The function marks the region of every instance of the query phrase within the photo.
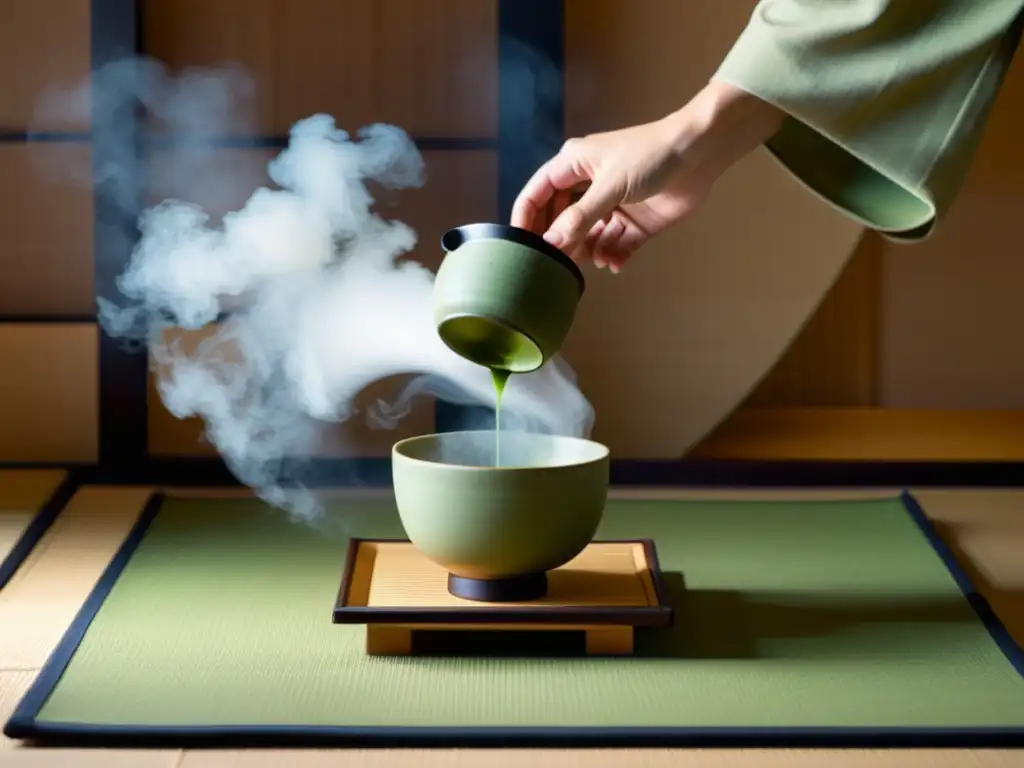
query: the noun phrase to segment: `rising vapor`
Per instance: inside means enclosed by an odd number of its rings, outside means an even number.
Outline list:
[[[202,417],[206,435],[235,475],[269,503],[288,509],[298,519],[313,520],[321,509],[314,493],[302,487],[292,459],[314,454],[326,424],[361,417],[377,428],[392,428],[410,409],[416,397],[432,395],[463,405],[494,405],[490,373],[452,354],[438,339],[431,316],[432,271],[405,256],[417,245],[417,233],[401,222],[384,219],[374,210],[373,185],[394,189],[429,186],[422,157],[406,133],[391,125],[369,125],[353,136],[340,129],[329,115],[313,115],[293,125],[288,145],[267,167],[275,188],[255,189],[243,207],[215,222],[197,205],[170,198],[144,211],[138,223],[142,235],[119,282],[120,301],[99,300],[100,321],[106,334],[149,346],[161,399],[176,418]],[[103,106],[94,118],[94,152],[104,159],[97,169],[55,168],[70,181],[89,183],[129,211],[138,189],[133,140],[116,118],[120,104],[141,101],[151,122],[183,139],[225,135],[244,118],[252,84],[236,69],[191,71],[174,78],[155,62],[135,59],[117,62],[94,73],[90,81],[47,96],[40,116],[75,118],[97,98]],[[594,415],[565,361],[557,360],[534,373],[514,378],[503,401],[503,426],[572,435],[588,435]],[[190,185],[217,183],[217,194],[232,195],[234,179],[211,179],[201,168],[215,148],[196,152],[195,141],[187,153],[177,153],[170,144],[160,150],[168,162],[147,165],[148,188],[188,190]],[[370,383],[399,374],[414,375],[396,399],[357,413],[352,402]],[[173,327],[214,331],[194,350],[186,350],[165,331]],[[433,248],[441,233],[430,232],[424,247]]]

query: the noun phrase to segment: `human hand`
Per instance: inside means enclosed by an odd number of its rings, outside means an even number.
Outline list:
[[[525,185],[514,204],[511,224],[542,235],[577,261],[591,260],[598,268],[606,266],[616,273],[644,243],[687,216],[705,199],[717,179],[731,163],[767,139],[782,121],[776,109],[729,85],[712,83],[684,108],[658,121],[568,141],[557,155],[544,164]],[[585,186],[582,196],[573,203],[573,192]]]
[[[512,224],[535,232],[579,261],[591,260],[599,268],[606,266],[617,273],[632,254],[651,238],[682,218],[701,202],[711,187],[708,181],[687,168],[685,154],[674,152],[669,128],[659,122],[569,140],[557,155],[543,165],[523,188],[513,207]],[[582,185],[589,185],[576,202],[572,203],[573,191]]]

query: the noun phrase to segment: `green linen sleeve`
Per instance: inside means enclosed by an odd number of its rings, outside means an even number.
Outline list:
[[[713,78],[733,85],[779,107],[788,115],[781,130],[767,143],[771,153],[809,189],[851,217],[895,240],[918,240],[927,236],[949,208],[962,184],[980,140],[989,113],[1019,43],[1024,15],[1024,0],[760,0],[747,26]]]

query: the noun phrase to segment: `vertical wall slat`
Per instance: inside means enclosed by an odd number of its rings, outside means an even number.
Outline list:
[[[124,343],[101,331],[99,339],[99,459],[102,466],[128,473],[145,462],[147,446],[146,398],[148,358],[138,350],[128,350]],[[113,195],[109,182],[96,184],[94,195],[94,279],[97,296],[118,303],[121,295],[115,281],[128,265],[137,236],[138,190],[140,185],[139,146],[141,142],[139,109],[135,103],[122,105],[112,122],[118,126],[118,134],[134,144],[133,167],[120,169],[135,190],[133,205],[127,210],[123,207],[124,195]],[[136,0],[91,0],[91,58],[94,72],[112,62],[139,53],[139,10]],[[102,135],[94,135],[93,164],[96,178],[100,178],[111,158],[108,152],[117,150]],[[111,123],[111,115],[97,112],[111,108],[93,92],[94,125]]]

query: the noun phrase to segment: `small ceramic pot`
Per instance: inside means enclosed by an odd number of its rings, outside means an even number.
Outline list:
[[[573,560],[592,540],[603,516],[609,480],[609,451],[605,446],[585,439],[516,432],[501,433],[501,467],[485,466],[494,455],[495,432],[488,430],[419,436],[397,442],[392,450],[394,491],[401,522],[411,542],[428,558],[449,571],[449,592],[462,598],[499,602],[535,599],[546,594],[546,572]]]
[[[521,373],[538,369],[559,351],[573,322],[577,306],[585,286],[584,278],[578,266],[564,253],[530,231],[497,224],[471,224],[448,231],[441,239],[446,254],[437,273],[433,289],[434,318],[439,335],[446,345],[461,356],[483,366]]]

